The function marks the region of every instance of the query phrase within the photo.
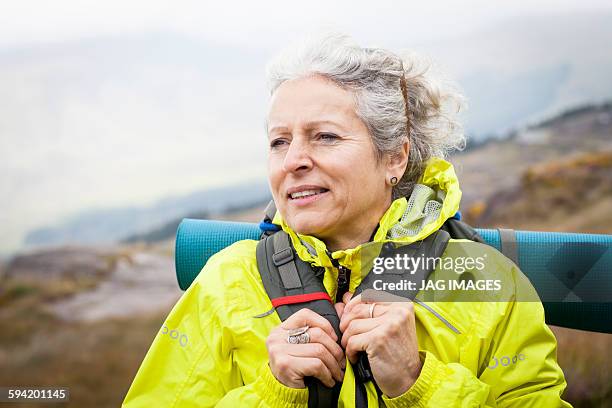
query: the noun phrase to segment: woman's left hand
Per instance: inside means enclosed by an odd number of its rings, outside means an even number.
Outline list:
[[[375,303],[373,317],[369,318],[371,304],[361,302],[361,294],[349,300],[341,315],[340,328],[343,334],[341,343],[350,362],[354,364],[360,351],[366,352],[372,372],[378,386],[387,397],[394,398],[404,393],[414,384],[420,373],[422,365],[419,357],[413,303],[409,302]]]

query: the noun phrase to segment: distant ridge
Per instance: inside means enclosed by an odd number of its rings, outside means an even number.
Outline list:
[[[211,214],[205,211],[191,214],[186,214],[171,221],[160,227],[145,233],[132,235],[122,240],[123,243],[143,242],[152,243],[175,238],[178,226],[184,218],[201,219],[232,219],[234,215],[239,215],[247,211],[252,210],[257,207],[263,207],[270,201],[271,197],[267,196],[262,201],[256,202],[245,202],[238,204],[228,206],[222,214]]]
[[[574,108],[523,129],[515,131],[500,139],[492,139],[452,156],[451,160],[458,174],[463,194],[461,207],[467,220],[474,225],[482,227],[500,226],[556,230],[566,225],[559,218],[555,219],[554,214],[563,214],[584,215],[579,209],[582,198],[584,205],[604,205],[610,198],[610,159],[612,152],[612,102],[592,104]],[[596,228],[596,223],[585,219],[566,226],[568,230],[583,231],[602,231]],[[609,227],[604,221],[610,212],[599,209],[590,213],[600,215],[602,229],[609,232]],[[598,198],[594,204],[590,200],[594,197]]]
[[[182,196],[165,198],[150,206],[114,208],[86,211],[72,217],[60,224],[34,230],[27,234],[25,241],[26,246],[43,246],[73,244],[90,245],[112,243],[124,240],[133,240],[138,237],[156,240],[153,236],[146,236],[154,231],[160,236],[165,236],[164,230],[170,228],[184,217],[221,214],[240,208],[254,207],[270,200],[268,183],[264,180],[230,186],[207,189]]]

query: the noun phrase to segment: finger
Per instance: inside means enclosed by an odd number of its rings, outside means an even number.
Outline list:
[[[337,340],[333,340],[324,330],[319,327],[314,327],[307,330],[310,337],[310,344],[322,344],[342,368],[346,368],[346,360],[344,355],[344,351],[337,342]],[[279,332],[274,334],[274,338],[268,341],[268,349],[271,346],[280,346],[283,351],[288,350],[285,346],[290,344],[287,341],[287,331],[282,329]]]
[[[349,311],[353,308],[355,304],[359,304],[361,301],[361,295],[358,295],[354,297],[351,296],[346,304],[345,310],[344,311],[345,313]]]
[[[336,312],[341,319],[345,306],[345,304],[341,302],[339,302],[334,304],[334,309],[335,307]]]
[[[344,309],[340,324],[340,329],[343,333],[350,321],[356,318],[370,318],[370,310],[372,306],[372,303],[359,303],[353,305],[351,309],[347,311],[348,307]],[[376,318],[381,316],[387,313],[391,308],[393,304],[389,303],[380,303],[376,302],[374,307],[373,312],[372,318]]]
[[[296,359],[294,363],[297,367],[298,373],[303,377],[314,377],[318,379],[325,385],[330,388],[334,386],[335,382],[331,372],[324,363],[320,360],[316,358],[310,357],[300,358]]]
[[[353,295],[353,292],[345,292],[345,293],[342,298],[342,301],[345,305],[346,304],[349,302]]]
[[[308,332],[310,336],[310,343],[319,343],[325,346],[328,351],[341,366],[345,362],[345,358],[343,350],[337,342],[337,341],[332,339],[326,332],[316,326],[315,328],[309,329]]]
[[[335,380],[342,382],[344,374],[338,362],[325,346],[319,343],[309,343],[307,344],[290,345],[286,349],[287,354],[294,357],[315,358],[323,362]]]
[[[344,332],[342,337],[341,342],[342,347],[347,347],[348,340],[353,336],[368,332],[373,330],[381,325],[381,321],[377,319],[371,319],[353,319],[350,323],[347,328]]]
[[[358,304],[349,309],[345,307],[343,314],[340,320],[339,328],[341,332],[344,332],[352,320],[356,318],[364,318],[369,317],[363,313],[363,309],[364,310],[370,306],[363,304]]]
[[[370,312],[371,304],[360,303],[354,305],[351,310],[347,311],[346,307],[340,320],[340,327],[341,332],[344,332],[352,320],[357,319],[363,319],[370,318]],[[374,317],[379,317],[387,312],[390,307],[376,303],[374,310]]]
[[[302,327],[307,325],[310,327],[318,327],[320,328],[330,335],[330,337],[335,341],[339,340],[334,330],[329,321],[317,313],[309,309],[305,308],[293,314],[288,319],[281,323],[280,327],[286,330]]]
[[[266,340],[266,345],[268,348],[273,345],[278,344],[286,343],[287,341],[288,331],[279,325],[271,331]]]
[[[347,345],[345,350],[347,357],[352,364],[356,363],[358,359],[358,353],[362,351],[367,352],[367,348],[371,337],[374,332],[370,331],[368,332],[352,336],[347,340]]]

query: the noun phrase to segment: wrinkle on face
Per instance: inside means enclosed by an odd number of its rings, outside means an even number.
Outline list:
[[[272,98],[268,120],[268,140],[275,145],[269,149],[268,167],[271,190],[278,209],[289,226],[300,234],[313,235],[334,246],[352,245],[353,241],[368,240],[379,219],[391,203],[391,190],[385,181],[387,169],[377,158],[370,134],[366,125],[357,115],[355,109],[355,99],[352,93],[319,76],[312,76],[284,82],[276,91]],[[313,185],[328,188],[328,191],[310,205],[298,205],[287,196],[287,189],[300,185]],[[337,136],[336,140],[330,134]]]

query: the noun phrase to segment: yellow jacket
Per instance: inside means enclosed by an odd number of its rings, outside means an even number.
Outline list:
[[[236,243],[213,256],[196,279],[174,307],[156,336],[123,402],[125,408],[174,407],[307,407],[308,389],[289,388],[278,382],[269,369],[265,340],[272,329],[281,323],[276,312],[260,318],[254,317],[272,309],[272,305],[263,287],[256,263],[256,241],[244,240]],[[515,283],[508,302],[415,302],[416,329],[423,368],[415,384],[404,394],[392,399],[382,396],[387,407],[507,407],[568,407],[560,397],[566,385],[563,373],[556,361],[556,340],[544,321],[543,307],[540,302],[514,302],[510,300],[523,291],[534,291],[530,283],[514,264],[494,249],[483,245],[495,273]],[[417,235],[392,240],[398,243],[421,240],[436,230],[458,210],[461,193],[452,165],[442,159],[431,159],[420,182],[445,194],[439,218],[424,226]],[[338,272],[329,259],[324,243],[316,238],[295,234],[278,215],[274,218],[291,237],[297,254],[304,260],[325,268],[324,284],[331,298],[335,300]],[[381,219],[373,242],[389,241],[387,233],[406,211],[407,198],[395,200]],[[355,381],[351,366],[348,362],[338,405],[344,407],[354,407]],[[337,251],[331,254],[341,265],[357,271],[361,246],[351,249]],[[367,383],[368,407],[377,407],[379,403],[373,384]],[[361,274],[351,273],[350,291],[360,284]]]

